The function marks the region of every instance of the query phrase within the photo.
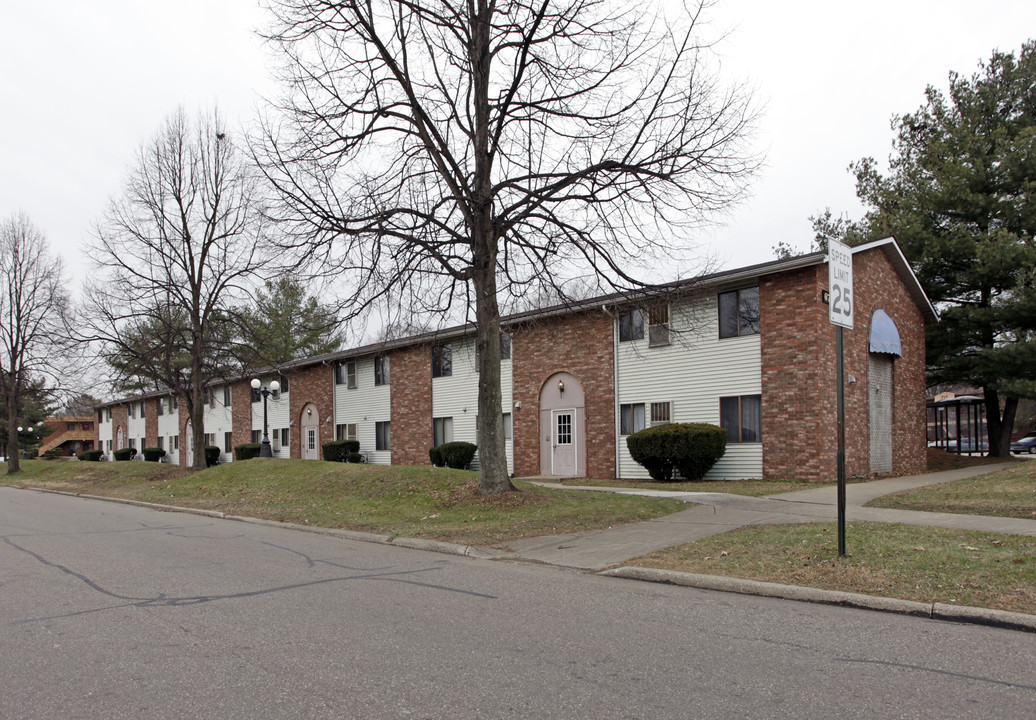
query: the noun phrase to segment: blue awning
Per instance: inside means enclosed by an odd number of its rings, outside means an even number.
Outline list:
[[[894,322],[883,309],[877,309],[872,316],[870,338],[870,352],[891,354],[902,356],[900,335]]]

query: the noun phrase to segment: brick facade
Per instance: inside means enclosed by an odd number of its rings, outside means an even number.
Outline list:
[[[516,476],[531,476],[541,474],[540,442],[540,395],[543,385],[550,376],[561,371],[568,372],[579,380],[585,396],[586,476],[592,478],[615,478],[614,320],[600,310],[553,318],[511,329],[512,349],[513,400],[523,405],[513,410],[514,467]]]
[[[318,415],[318,448],[322,459],[322,444],[334,441],[334,374],[333,365],[320,364],[291,371],[290,377],[289,410],[293,431],[289,437],[291,458],[302,458],[302,438],[303,412],[307,405],[312,403]]]
[[[390,355],[391,377],[391,451],[393,464],[416,465],[430,465],[429,450],[433,443],[432,410],[432,373],[431,348],[428,344],[394,350]]]
[[[145,447],[152,448],[157,446],[158,430],[158,421],[157,404],[159,400],[152,398],[144,401],[145,437]]]
[[[113,451],[124,447],[128,447],[128,405],[123,404],[112,407],[112,447]],[[122,444],[119,443],[119,435],[121,429]]]
[[[828,308],[821,298],[827,287],[827,265],[817,265],[760,279],[764,479],[834,480],[837,475],[837,397],[836,330],[828,320]],[[856,301],[854,329],[845,331],[846,476],[862,476],[870,474],[869,381],[869,342],[871,318],[876,309],[885,309],[900,331],[903,355],[894,361],[893,472],[916,472],[925,469],[925,354],[923,317],[884,253],[878,248],[854,255],[853,280]]]
[[[232,437],[232,446],[235,447],[239,445],[251,443],[252,418],[251,388],[248,379],[231,384],[231,411],[233,424]]]

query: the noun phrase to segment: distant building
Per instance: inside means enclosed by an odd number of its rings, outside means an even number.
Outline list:
[[[46,452],[56,449],[59,456],[69,456],[88,450],[94,449],[96,442],[96,425],[93,416],[56,416],[44,419],[44,426],[54,429],[52,433],[44,438],[37,453],[41,456]]]

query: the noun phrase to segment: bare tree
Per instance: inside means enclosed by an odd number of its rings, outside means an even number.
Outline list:
[[[282,120],[267,120],[256,151],[282,202],[279,213],[294,247],[319,256],[329,269],[347,278],[355,294],[354,313],[389,298],[417,312],[448,312],[460,305],[476,323],[480,363],[479,400],[480,494],[513,490],[506,471],[499,377],[499,306],[543,286],[565,298],[565,279],[580,275],[602,290],[643,288],[640,272],[683,266],[681,234],[737,199],[754,165],[743,144],[753,117],[748,97],[738,88],[723,89],[708,62],[708,47],[698,42],[700,6],[672,17],[647,14],[644,6],[605,0],[420,2],[409,0],[270,0],[276,21],[268,37],[284,55],[288,94],[281,104]]]
[[[170,116],[158,134],[141,148],[121,197],[112,201],[97,228],[91,257],[99,265],[86,291],[86,338],[97,342],[121,381],[153,384],[153,388],[168,388],[182,397],[191,420],[193,467],[204,467],[203,391],[207,382],[218,377],[230,361],[230,313],[263,265],[263,229],[256,203],[256,175],[248,158],[235,148],[217,111],[201,116],[192,124],[182,109]]]
[[[72,358],[73,343],[69,337],[70,307],[61,260],[51,256],[45,235],[23,214],[18,213],[0,224],[0,364],[0,400],[6,409],[8,473],[19,473],[18,430],[28,392],[38,394],[49,383],[52,389],[58,386]]]

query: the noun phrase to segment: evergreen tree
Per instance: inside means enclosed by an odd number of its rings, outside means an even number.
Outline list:
[[[872,158],[853,164],[859,197],[872,208],[865,219],[868,236],[896,236],[928,295],[941,313],[941,321],[928,327],[927,346],[930,384],[949,383],[977,385],[984,390],[991,455],[1007,457],[1012,426],[1020,397],[1036,397],[1036,240],[1036,41],[1028,41],[1017,55],[997,51],[971,78],[950,73],[948,96],[931,86],[926,90],[926,102],[914,113],[894,119],[896,133],[888,174],[882,174]]]
[[[320,355],[338,350],[343,340],[337,313],[333,308],[321,305],[316,296],[308,296],[303,282],[296,277],[284,277],[275,281],[265,281],[265,289],[257,293],[254,305],[240,313],[240,330],[242,345],[242,364],[247,368],[257,368],[282,364],[293,360]]]

